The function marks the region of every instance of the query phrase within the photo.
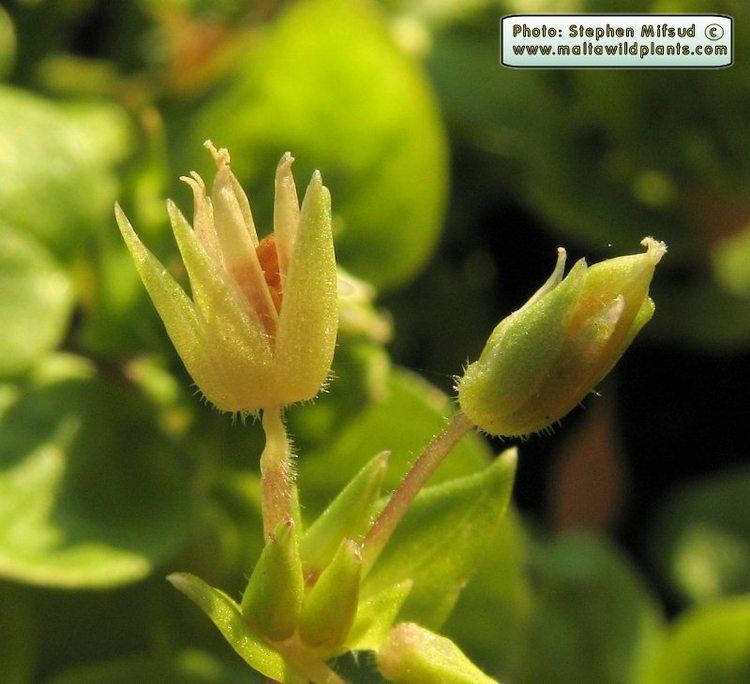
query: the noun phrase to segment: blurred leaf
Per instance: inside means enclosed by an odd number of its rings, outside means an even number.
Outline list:
[[[289,430],[294,436],[298,453],[304,453],[306,461],[308,454],[323,453],[329,448],[336,435],[340,434],[351,421],[356,419],[374,403],[381,403],[388,396],[391,373],[391,362],[387,353],[381,345],[359,337],[340,333],[329,383],[312,404],[290,408],[288,412]],[[356,463],[351,470],[342,475],[341,486],[355,473]],[[330,488],[331,495],[337,493],[335,489]]]
[[[737,684],[750,681],[750,595],[719,601],[695,608],[680,616],[673,626],[664,645],[655,658],[648,677],[643,681],[654,684]]]
[[[247,668],[223,662],[208,654],[198,651],[185,651],[173,657],[163,657],[143,655],[128,656],[110,661],[80,666],[63,672],[47,680],[47,684],[130,684],[137,682],[167,684],[248,684],[262,681],[259,676]]]
[[[516,466],[516,451],[509,450],[480,472],[427,488],[419,494],[363,584],[362,593],[364,597],[411,578],[414,585],[399,615],[400,620],[413,621],[428,628],[438,629],[448,616],[463,588],[497,530],[510,498]]]
[[[251,666],[269,678],[283,681],[286,667],[280,655],[268,647],[262,639],[254,633],[240,611],[239,606],[223,592],[205,583],[198,577],[184,573],[174,573],[167,578],[177,589],[185,594],[200,607],[213,622],[236,652]]]
[[[157,648],[167,648],[165,643],[177,630],[172,629],[166,634],[165,608],[179,608],[178,602],[168,606],[164,597],[175,598],[160,572],[158,577],[109,589],[78,590],[31,587],[23,587],[31,602],[36,619],[38,636],[37,681],[42,681],[44,677],[74,665],[107,661],[126,654],[145,653]],[[94,628],[106,624],[106,629]],[[189,646],[204,647],[195,643]]]
[[[13,23],[4,8],[0,5],[0,79],[4,79],[12,70],[15,57],[16,47],[16,37]]]
[[[63,106],[17,89],[0,86],[0,139],[4,140],[0,163],[0,214],[6,222],[24,232],[28,231],[50,248],[55,256],[68,259],[85,245],[92,235],[104,225],[111,225],[111,209],[117,193],[117,182],[111,168],[119,161],[128,147],[129,127],[122,111],[113,105],[76,104]]]
[[[530,559],[534,600],[526,647],[520,660],[521,672],[515,677],[526,684],[602,684],[629,683],[637,681],[647,659],[660,642],[661,620],[659,608],[629,564],[617,550],[600,538],[580,534],[561,536],[535,549]]]
[[[0,575],[31,584],[70,588],[108,588],[141,579],[176,552],[190,528],[190,501],[186,491],[186,470],[177,458],[173,445],[161,436],[152,415],[153,408],[118,378],[99,379],[91,372],[74,371],[32,385],[0,416]]]
[[[531,587],[526,572],[526,544],[520,521],[514,510],[510,509],[504,517],[495,535],[482,551],[482,559],[460,596],[442,632],[456,641],[473,661],[488,674],[501,677],[506,673],[517,671],[532,605]]]
[[[78,265],[77,275],[81,291],[81,306],[84,316],[75,338],[87,349],[99,356],[122,358],[137,350],[160,351],[176,356],[164,330],[163,325],[147,295],[115,223],[111,205],[97,237],[95,256]],[[167,180],[170,176],[162,118],[154,108],[146,108],[139,112],[139,145],[124,170],[119,202],[125,207],[139,235],[159,255],[167,244],[166,255],[175,254],[175,241],[168,226],[165,198]],[[185,273],[181,260],[175,258],[174,262],[164,261],[178,276]]]
[[[179,169],[208,168],[208,159],[200,145],[209,136],[232,152],[233,169],[243,183],[253,186],[251,195],[262,224],[270,224],[271,210],[272,171],[281,154],[288,149],[298,158],[297,177],[303,185],[315,166],[320,168],[332,194],[337,231],[336,252],[343,266],[380,287],[393,287],[409,280],[429,257],[440,232],[447,186],[447,162],[446,143],[439,115],[427,83],[418,67],[395,48],[376,8],[363,0],[306,0],[292,5],[273,23],[264,39],[241,60],[238,76],[216,94],[190,122],[189,131],[174,141]]]
[[[10,586],[0,585],[0,649],[0,663],[2,667],[2,678],[3,684],[30,684],[34,679],[36,637],[34,616],[28,603],[18,590]]]
[[[70,286],[65,276],[54,263],[45,249],[38,245],[31,239],[5,226],[0,225],[0,321],[0,377],[15,374],[25,370],[39,358],[57,346],[66,331],[72,300]]]
[[[432,437],[445,427],[446,417],[452,413],[451,403],[446,396],[419,376],[405,369],[395,369],[386,377],[385,396],[368,404],[357,414],[337,430],[330,433],[330,440],[305,453],[299,461],[300,491],[304,511],[311,515],[318,513],[373,456],[382,451],[391,451],[388,470],[383,485],[384,489],[393,488],[398,484],[412,462]],[[461,441],[441,465],[429,482],[435,484],[475,472],[486,465],[490,452],[482,438],[475,434],[470,434]]]
[[[374,302],[377,293],[374,288],[368,283],[351,275],[339,266],[338,271],[339,332],[339,333],[365,338],[383,344],[390,341],[392,334],[392,327],[388,313],[375,309]]]
[[[40,88],[46,92],[58,96],[89,97],[93,98],[111,96],[115,95],[123,86],[122,80],[114,64],[106,60],[89,58],[71,54],[61,53],[52,53],[45,57],[37,67],[35,80]]]
[[[492,0],[452,0],[448,3],[443,0],[382,0],[380,1],[392,11],[431,26],[437,26],[459,20],[465,20],[478,11],[490,5],[500,4]]]
[[[672,587],[681,597],[690,601],[703,601],[727,595],[750,592],[750,469],[740,469],[724,473],[684,486],[673,494],[659,515],[659,522],[652,536],[652,546],[659,568]]]
[[[728,237],[715,246],[711,253],[715,277],[718,283],[730,293],[736,296],[743,297],[748,301],[748,308],[750,308],[750,227],[747,227],[737,233]]]

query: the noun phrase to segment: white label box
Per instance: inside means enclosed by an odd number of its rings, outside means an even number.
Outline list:
[[[574,69],[704,69],[730,67],[733,63],[734,39],[732,17],[718,14],[519,14],[504,16],[500,22],[500,60],[502,65],[515,68]]]

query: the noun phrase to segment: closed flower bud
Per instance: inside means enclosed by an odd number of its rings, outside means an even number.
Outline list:
[[[282,521],[268,540],[254,569],[244,593],[241,605],[241,609],[247,620],[265,636],[272,640],[277,641],[289,638],[297,627],[304,594],[304,584],[294,521]]]
[[[457,386],[460,405],[466,416],[480,428],[493,435],[518,436],[542,430],[568,413],[603,379],[654,312],[654,304],[647,294],[655,267],[666,251],[665,244],[646,237],[641,243],[647,248],[645,253],[610,259],[589,267],[580,259],[563,280],[566,253],[560,248],[557,264],[550,279],[524,306],[500,322],[491,335],[478,361],[469,365]]]
[[[259,241],[247,197],[229,168],[229,153],[206,142],[215,159],[218,170],[209,199],[202,179],[195,173],[182,178],[193,190],[195,207],[192,227],[172,202],[167,202],[170,220],[190,281],[192,298],[187,295],[157,259],[143,245],[120,208],[116,207],[117,222],[141,277],[175,347],[200,390],[218,409],[247,413],[311,399],[318,393],[330,370],[338,327],[337,278],[331,227],[330,196],[318,172],[313,175],[300,210],[291,169],[292,158],[287,152],[277,167],[273,233]]]
[[[344,643],[352,627],[357,612],[362,566],[361,546],[352,540],[344,540],[331,562],[323,571],[321,575],[306,597],[300,619],[299,632],[302,639],[312,646],[331,650],[335,650]]]

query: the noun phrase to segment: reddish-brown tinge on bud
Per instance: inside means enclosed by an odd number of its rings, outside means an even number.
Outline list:
[[[282,284],[275,238],[272,233],[261,240],[256,249],[257,256],[272,298],[276,310],[280,313],[282,297]]]

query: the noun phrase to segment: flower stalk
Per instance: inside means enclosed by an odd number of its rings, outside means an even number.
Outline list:
[[[266,443],[260,459],[262,502],[262,512],[265,538],[269,537],[282,521],[295,518],[296,489],[290,442],[285,427],[280,406],[263,410],[262,424],[266,437]]]
[[[413,464],[398,488],[394,491],[385,507],[376,519],[365,538],[363,557],[363,575],[372,567],[416,496],[439,466],[456,445],[472,427],[472,422],[459,412],[445,429],[433,438]]]

